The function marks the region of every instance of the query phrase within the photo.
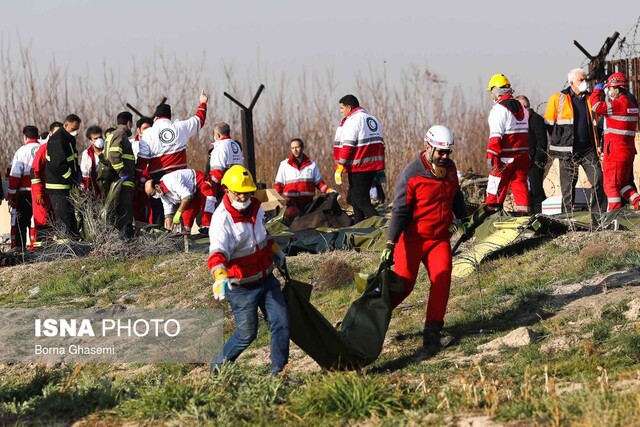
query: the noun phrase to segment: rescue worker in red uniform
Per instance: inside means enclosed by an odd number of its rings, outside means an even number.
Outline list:
[[[456,167],[450,156],[454,147],[454,136],[450,129],[441,125],[435,125],[428,130],[424,138],[425,146],[419,157],[407,166],[397,178],[391,219],[387,234],[386,248],[381,255],[381,261],[390,264],[395,264],[395,273],[402,277],[405,284],[403,293],[392,293],[394,307],[400,304],[413,290],[421,261],[426,268],[431,284],[427,306],[423,338],[423,347],[429,352],[437,351],[441,345],[441,331],[443,327],[451,283],[452,259],[450,240],[452,233],[450,229],[455,215],[459,219],[465,218],[467,213],[463,195],[460,189]],[[470,223],[466,222],[462,225],[467,229]]]
[[[62,123],[56,121],[51,123],[47,137],[37,150],[32,163],[31,172],[31,180],[33,215],[34,226],[36,235],[35,242],[31,245],[35,248],[41,247],[43,242],[43,236],[48,225],[48,222],[52,220],[52,210],[48,194],[44,191],[46,182],[45,171],[45,161],[47,150],[47,142],[49,137],[62,127]]]
[[[161,104],[155,109],[153,126],[144,131],[140,140],[135,167],[136,181],[141,184],[147,180],[142,176],[146,171],[154,180],[158,180],[167,173],[178,170],[187,168],[187,144],[189,139],[196,134],[205,125],[208,97],[203,88],[199,97],[199,103],[195,115],[185,120],[171,121],[172,114],[170,104]],[[163,210],[162,206],[152,200],[152,212],[154,224],[162,225],[161,219]]]
[[[244,161],[241,145],[230,137],[231,132],[230,127],[227,123],[222,122],[215,124],[213,134],[214,142],[209,154],[209,160],[206,166],[205,174],[208,175],[212,186],[213,196],[209,196],[206,203],[210,205],[215,209],[205,211],[202,216],[202,226],[200,230],[200,234],[208,234],[208,226],[210,225],[211,215],[222,199],[224,195],[224,189],[220,183],[226,171],[232,166],[236,164],[243,165]]]
[[[177,226],[183,222],[185,229],[185,234],[190,234],[191,228],[197,215],[202,212],[208,212],[213,208],[212,204],[207,204],[206,200],[213,195],[211,183],[203,172],[192,169],[182,169],[164,175],[160,180],[149,179],[145,183],[145,191],[148,196],[161,200],[164,209],[165,219],[165,228],[171,229],[173,225]]]
[[[221,182],[227,190],[213,216],[212,222],[216,226],[210,228],[210,253],[207,264],[214,280],[213,291],[216,301],[228,298],[236,326],[236,331],[225,343],[221,351],[211,359],[211,367],[214,372],[222,363],[235,361],[244,350],[255,340],[258,330],[258,307],[264,312],[271,332],[271,343],[270,347],[271,365],[270,372],[274,375],[280,373],[288,363],[289,347],[289,325],[286,304],[278,281],[273,274],[274,263],[281,267],[285,264],[285,255],[267,232],[264,223],[264,212],[259,201],[253,196],[256,186],[249,171],[241,165],[233,165],[227,170]]]
[[[287,224],[291,224],[295,218],[303,214],[309,207],[313,201],[316,188],[323,193],[335,192],[336,191],[329,187],[322,178],[316,163],[308,158],[304,153],[304,142],[298,138],[293,138],[290,143],[291,154],[288,159],[282,161],[277,172],[274,186],[275,190],[285,198],[286,206],[284,214],[284,219]]]
[[[17,150],[13,158],[8,179],[8,193],[7,198],[12,211],[15,209],[15,224],[12,223],[12,239],[11,244],[12,248],[19,248],[23,253],[27,247],[26,243],[27,229],[29,229],[30,235],[30,241],[33,246],[35,239],[35,228],[31,226],[33,213],[32,205],[31,184],[31,167],[35,155],[40,145],[37,140],[39,135],[37,127],[33,126],[25,126],[23,129],[23,140],[24,144]]]
[[[335,171],[334,178],[337,185],[342,185],[342,174],[347,173],[349,184],[347,201],[353,208],[353,221],[357,223],[378,214],[371,202],[369,192],[372,184],[377,174],[385,169],[385,150],[382,127],[381,123],[360,106],[358,99],[353,95],[349,94],[341,98],[339,102],[341,113],[344,117],[337,129],[334,139],[334,157]]]
[[[529,112],[512,96],[513,90],[509,81],[503,74],[496,74],[491,77],[487,90],[491,95],[495,104],[490,111],[488,120],[490,131],[490,135],[487,148],[487,166],[490,172],[487,187],[486,205],[496,204],[503,204],[510,187],[515,201],[515,211],[526,214],[529,209],[529,196],[527,178],[530,167],[530,162],[528,140],[528,128]]]
[[[102,130],[98,125],[93,125],[88,128],[85,135],[90,144],[81,154],[80,169],[82,173],[82,181],[80,184],[81,188],[90,194],[97,196],[102,197],[100,187],[97,182],[99,165],[99,156],[104,151],[105,141]]]
[[[640,196],[637,192],[629,183],[629,177],[632,173],[635,154],[635,135],[638,128],[638,106],[635,100],[629,96],[627,79],[623,73],[616,72],[610,75],[606,84],[610,101],[601,100],[605,85],[601,83],[595,86],[590,98],[593,113],[605,116],[604,131],[603,169],[604,190],[607,197],[608,205],[607,211],[611,211],[622,207],[622,197],[629,201],[635,210],[640,209]]]

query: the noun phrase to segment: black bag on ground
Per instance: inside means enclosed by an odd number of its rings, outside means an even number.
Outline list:
[[[377,272],[368,282],[365,292],[351,305],[338,329],[334,328],[327,320],[309,301],[312,289],[311,285],[290,279],[286,270],[281,272],[286,280],[283,291],[287,304],[290,322],[290,339],[318,363],[321,367],[332,370],[344,370],[357,369],[368,365],[376,360],[381,353],[392,312],[391,290],[397,291],[402,287],[401,280],[389,267],[381,264]]]
[[[341,208],[337,200],[338,193],[332,192],[333,193],[323,194],[317,197],[302,215],[296,218],[288,228],[292,231],[297,231],[306,229],[326,228],[337,228],[346,227],[351,225],[351,219]]]

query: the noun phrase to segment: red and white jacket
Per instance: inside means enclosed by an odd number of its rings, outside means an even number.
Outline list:
[[[33,158],[31,166],[31,186],[33,194],[44,194],[45,182],[46,184],[45,175],[45,165],[47,149],[47,142],[45,142],[40,145]]]
[[[16,151],[11,164],[8,186],[8,200],[15,200],[16,196],[18,192],[31,192],[31,166],[36,153],[40,145],[36,139],[30,139]]]
[[[209,164],[210,166],[210,170],[209,174],[214,188],[214,194],[216,194],[224,173],[233,165],[244,165],[244,157],[239,143],[227,136],[222,136],[219,140],[214,143],[213,150],[211,151]]]
[[[98,188],[97,184],[98,162],[98,156],[92,143],[88,148],[83,151],[81,155],[80,168],[83,179],[83,183],[86,189],[92,191],[96,191]]]
[[[228,277],[238,279],[241,286],[256,284],[267,277],[273,270],[272,238],[268,234],[264,224],[264,212],[260,206],[260,202],[255,198],[251,198],[251,203],[246,211],[240,212],[233,207],[227,195],[225,195],[213,215],[211,223],[217,225],[210,228],[210,246],[208,262],[209,271],[213,272],[219,268],[227,268]]]
[[[351,110],[348,116],[343,119],[335,134],[334,143],[334,165],[342,164],[345,172],[371,172],[385,170],[385,149],[381,123],[360,106]]]
[[[625,94],[620,95],[616,99],[609,101],[601,101],[600,98],[603,91],[597,87],[591,95],[592,111],[597,114],[605,116],[604,127],[604,157],[614,161],[625,161],[631,159],[635,156],[635,135],[638,129],[638,119],[639,109],[632,99]]]
[[[140,140],[136,164],[136,178],[139,179],[144,171],[148,168],[148,173],[156,179],[169,172],[187,168],[187,141],[203,127],[205,122],[207,105],[203,103],[199,105],[195,115],[186,120],[172,122],[167,118],[158,117],[152,127],[145,129]]]
[[[519,101],[515,99],[509,94],[499,98],[490,111],[488,119],[490,134],[487,150],[487,157],[496,156],[503,158],[512,158],[517,155],[528,154],[528,127],[529,113],[527,109],[523,107]]]
[[[160,198],[163,204],[165,216],[168,217],[175,213],[175,205],[179,205],[182,200],[193,198],[197,190],[198,179],[202,181],[205,177],[202,172],[191,169],[182,169],[164,175],[160,180],[160,185],[163,191],[163,195]]]
[[[329,188],[325,182],[323,181],[316,163],[312,161],[304,154],[300,166],[298,166],[292,153],[289,158],[282,161],[276,175],[274,187],[278,193],[282,194],[288,202],[290,200],[301,203],[306,203],[312,200],[315,194],[316,186],[322,193],[326,192]]]

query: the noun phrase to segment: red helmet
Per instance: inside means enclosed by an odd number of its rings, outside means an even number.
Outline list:
[[[627,86],[627,81],[626,77],[623,73],[617,72],[610,75],[607,81],[607,87],[626,86]]]

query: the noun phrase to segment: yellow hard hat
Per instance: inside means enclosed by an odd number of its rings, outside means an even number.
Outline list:
[[[510,82],[504,74],[494,74],[490,79],[489,84],[486,90],[490,91],[495,87],[497,87],[510,86]]]
[[[238,193],[250,193],[256,191],[256,185],[250,172],[242,165],[233,165],[227,170],[222,179],[221,184],[225,185],[229,190]]]

